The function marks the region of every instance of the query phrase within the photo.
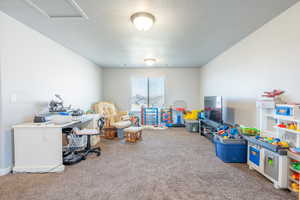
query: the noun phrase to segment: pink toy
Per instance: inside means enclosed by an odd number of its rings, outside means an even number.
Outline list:
[[[274,89],[273,91],[269,92],[263,92],[265,93],[261,96],[266,97],[275,97],[280,95],[284,93],[284,92],[285,91],[281,90]]]

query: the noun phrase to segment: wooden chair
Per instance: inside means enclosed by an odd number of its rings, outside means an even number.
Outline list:
[[[110,102],[99,102],[93,105],[93,110],[97,113],[102,115],[105,119],[105,123],[103,131],[104,134],[104,138],[109,139],[114,139],[117,135],[117,129],[120,128],[124,128],[130,126],[131,122],[129,121],[129,117],[127,112],[119,112],[114,104]],[[128,125],[123,125],[126,124]]]

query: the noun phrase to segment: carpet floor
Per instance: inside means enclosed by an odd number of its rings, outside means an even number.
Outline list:
[[[283,200],[297,199],[291,193],[285,190],[274,190],[272,183],[256,172],[249,170],[246,164],[225,164],[214,155],[214,147],[210,141],[197,134],[191,134],[180,128],[161,131],[143,131],[143,141],[133,144],[123,144],[117,140],[101,140],[102,153],[100,157],[91,156],[86,160],[72,166],[68,166],[63,173],[33,174],[13,174],[0,177],[0,200],[6,200],[131,200],[229,200]]]

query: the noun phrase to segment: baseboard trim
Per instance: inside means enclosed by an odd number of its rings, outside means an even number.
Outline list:
[[[58,166],[43,166],[27,167],[14,167],[13,169],[13,173],[42,173],[59,172],[63,172],[65,167],[64,165],[60,165]]]
[[[6,168],[0,168],[0,176],[3,176],[9,174],[12,170],[12,168],[10,167]]]

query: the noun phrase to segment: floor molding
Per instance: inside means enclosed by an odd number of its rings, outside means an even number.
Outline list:
[[[57,172],[63,172],[65,167],[64,165],[60,165],[56,166],[42,166],[26,167],[13,167],[12,171],[14,172],[12,173],[40,173]]]
[[[7,168],[0,168],[0,176],[3,176],[10,173],[12,169],[13,168],[9,167]]]

